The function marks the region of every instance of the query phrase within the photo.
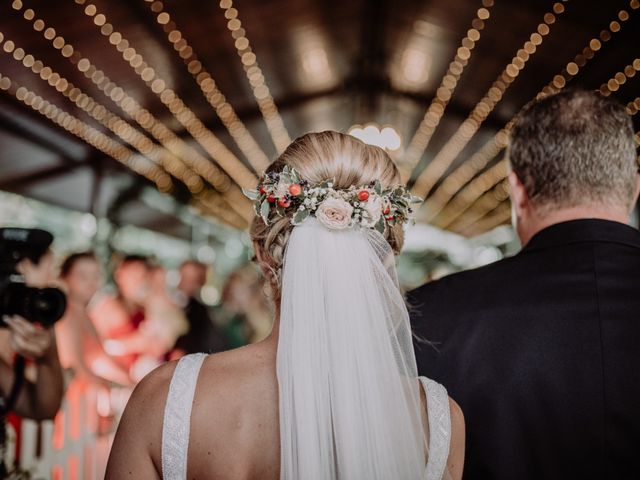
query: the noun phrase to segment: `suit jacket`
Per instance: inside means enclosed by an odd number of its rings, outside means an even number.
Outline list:
[[[434,345],[415,342],[419,373],[444,384],[464,412],[467,430],[465,479],[506,479],[595,478],[640,479],[640,232],[630,226],[610,221],[590,219],[558,223],[538,233],[518,255],[478,269],[454,274],[411,291],[407,299],[413,307],[412,322],[416,334]]]
[[[203,352],[206,353],[214,353],[222,351],[226,349],[225,342],[222,333],[216,327],[211,318],[209,310],[207,307],[195,298],[189,298],[185,311],[185,315],[189,323],[189,331],[176,341],[175,348],[185,351],[187,354]]]

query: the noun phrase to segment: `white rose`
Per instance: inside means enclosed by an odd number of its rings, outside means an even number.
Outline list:
[[[351,218],[353,211],[353,207],[343,199],[331,197],[324,200],[317,209],[315,215],[319,222],[323,224],[326,228],[337,230],[348,228],[351,222]]]
[[[372,227],[376,225],[380,218],[382,214],[382,202],[380,197],[371,195],[364,205],[363,209],[366,213],[361,222],[362,225],[366,227]]]

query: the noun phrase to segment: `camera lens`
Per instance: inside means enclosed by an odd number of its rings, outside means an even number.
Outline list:
[[[35,323],[39,323],[46,327],[52,325],[61,318],[65,311],[66,307],[66,298],[63,292],[55,288],[47,288],[41,289],[29,287],[23,284],[17,283],[12,283],[5,288],[0,297],[0,312],[7,315],[18,315],[23,317],[29,321]]]

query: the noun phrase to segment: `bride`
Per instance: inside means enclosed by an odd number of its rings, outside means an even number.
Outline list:
[[[408,220],[414,198],[401,185],[398,170],[385,151],[338,132],[310,133],[294,141],[268,169],[257,190],[246,193],[255,201],[257,215],[250,230],[257,261],[269,281],[276,312],[272,334],[262,342],[215,355],[193,354],[157,368],[137,386],[127,406],[117,432],[107,468],[106,479],[197,479],[376,480],[461,478],[464,455],[464,423],[462,413],[441,385],[417,375],[407,310],[396,280],[395,257],[403,244],[402,224]]]

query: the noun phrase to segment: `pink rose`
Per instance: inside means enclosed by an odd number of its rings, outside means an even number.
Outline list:
[[[378,195],[373,196],[372,194],[366,202],[364,202],[363,209],[365,213],[362,219],[361,224],[366,227],[372,227],[376,225],[380,218],[382,214],[382,201]]]
[[[330,229],[338,230],[347,228],[350,226],[353,207],[347,202],[340,198],[331,197],[324,200],[317,209],[315,215],[318,221],[326,227]]]

